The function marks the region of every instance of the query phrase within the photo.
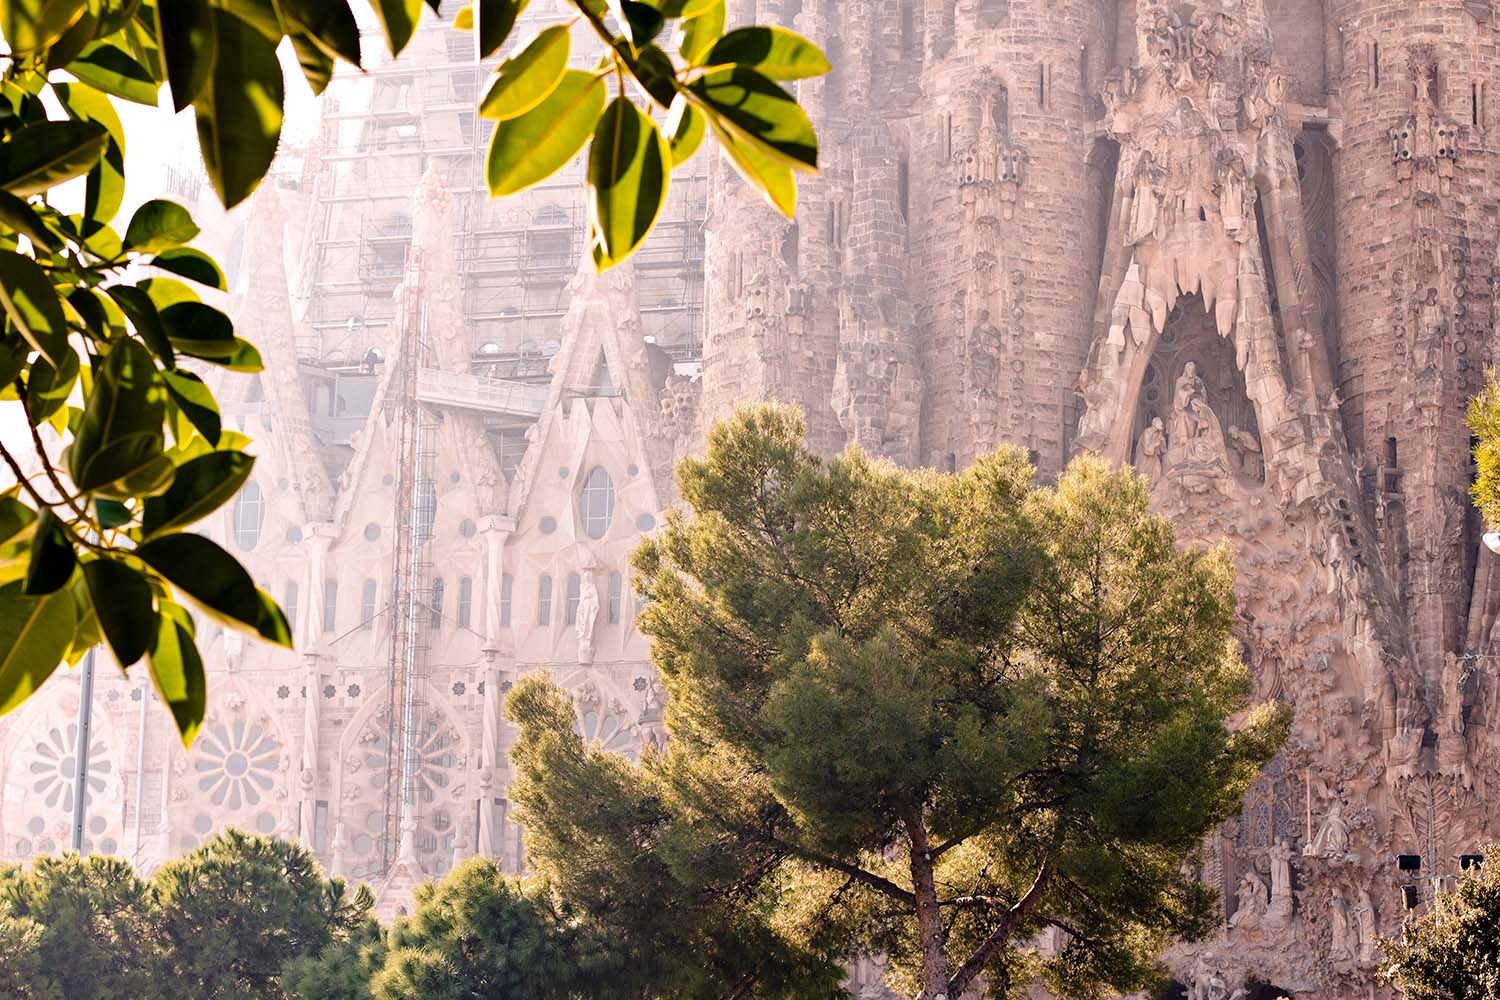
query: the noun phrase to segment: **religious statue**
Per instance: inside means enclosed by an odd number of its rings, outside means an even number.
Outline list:
[[[1161,417],[1153,417],[1150,424],[1139,437],[1136,448],[1135,463],[1137,469],[1153,483],[1160,481],[1164,473],[1164,464],[1168,441]]]
[[[1189,994],[1189,1000],[1226,1000],[1229,992],[1227,984],[1218,968],[1215,954],[1206,951],[1198,958],[1193,971],[1193,980]]]
[[[1361,965],[1368,966],[1377,961],[1379,952],[1379,944],[1375,913],[1372,901],[1367,888],[1361,887],[1358,891],[1353,914],[1358,940],[1358,960]]]
[[[1269,913],[1273,918],[1283,922],[1291,917],[1294,907],[1291,867],[1294,852],[1284,838],[1279,838],[1269,851],[1271,870],[1271,899]]]
[[[1168,434],[1168,467],[1183,465],[1227,471],[1224,456],[1224,438],[1220,422],[1209,404],[1205,384],[1198,374],[1195,362],[1188,361],[1176,383],[1173,396],[1173,411]]]
[[[1333,960],[1347,962],[1353,959],[1356,945],[1351,939],[1351,926],[1346,902],[1341,889],[1335,889],[1330,899],[1329,919],[1332,937],[1329,955]]]
[[[1243,874],[1236,890],[1237,908],[1229,922],[1231,927],[1249,926],[1257,923],[1267,914],[1267,887],[1257,872],[1252,867]]]
[[[599,609],[599,596],[591,573],[582,573],[580,592],[575,621],[575,630],[580,646],[580,653],[592,649],[593,635]]]
[[[1347,857],[1350,845],[1350,834],[1348,822],[1345,817],[1341,800],[1335,798],[1330,806],[1329,811],[1315,837],[1304,849],[1304,855],[1331,858]]]
[[[1241,470],[1246,477],[1259,481],[1264,475],[1264,467],[1261,444],[1253,432],[1231,424],[1229,431],[1230,442],[1238,457]]]

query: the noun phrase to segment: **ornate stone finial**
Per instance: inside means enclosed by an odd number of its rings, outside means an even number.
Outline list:
[[[435,162],[428,166],[421,179],[414,200],[415,209],[419,212],[437,214],[446,214],[452,207],[453,195]]]

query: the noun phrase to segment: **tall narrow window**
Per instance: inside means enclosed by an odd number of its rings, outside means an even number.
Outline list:
[[[900,39],[900,44],[903,54],[909,55],[913,52],[916,35],[914,19],[914,4],[901,4]]]
[[[581,597],[581,579],[578,573],[568,575],[567,584],[565,615],[566,624],[573,625],[577,623],[577,614]]]
[[[609,624],[618,624],[620,620],[623,592],[623,575],[619,572],[612,572],[608,579],[608,604],[607,619]]]
[[[588,473],[580,498],[580,515],[585,532],[591,539],[603,539],[611,524],[615,501],[615,490],[609,473],[601,466],[596,466]]]
[[[908,154],[903,153],[899,158],[897,168],[897,182],[898,208],[903,222],[908,222],[910,217],[910,167]]]
[[[438,577],[433,581],[430,603],[430,626],[434,631],[442,628],[443,606],[445,594],[445,583],[442,577]]]
[[[1471,123],[1474,128],[1479,128],[1481,123],[1480,104],[1480,84],[1478,81],[1471,83]]]
[[[337,595],[338,586],[336,581],[325,581],[323,608],[323,633],[333,633],[336,629]]]
[[[502,576],[499,613],[501,627],[510,627],[511,623],[512,597],[513,591],[513,578],[509,573]]]
[[[361,597],[361,629],[365,631],[372,631],[376,614],[377,582],[372,579],[367,579],[363,585]]]
[[[1038,63],[1038,103],[1041,108],[1045,109],[1048,104],[1047,81],[1047,66],[1043,63]]]
[[[314,829],[312,833],[312,840],[315,852],[322,853],[327,850],[328,836],[329,803],[325,800],[316,800],[314,814]]]
[[[257,546],[264,520],[266,507],[263,494],[257,483],[252,480],[247,483],[236,498],[233,508],[233,527],[236,544],[242,551],[251,551]]]
[[[1371,49],[1371,65],[1372,83],[1375,88],[1379,88],[1381,84],[1380,47],[1379,42],[1373,42]]]
[[[537,620],[538,625],[550,625],[552,601],[553,578],[549,575],[541,575],[539,582]]]
[[[294,637],[296,633],[298,621],[298,606],[299,588],[296,582],[289,581],[286,585],[285,592],[284,610]]]
[[[945,112],[943,116],[943,137],[944,159],[951,160],[953,153],[952,137],[953,125],[953,121],[951,112]]]
[[[470,628],[472,613],[473,582],[471,577],[466,576],[461,578],[460,583],[457,613],[457,619],[459,627]]]

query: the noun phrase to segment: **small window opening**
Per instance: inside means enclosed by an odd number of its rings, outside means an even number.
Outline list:
[[[908,155],[903,153],[899,158],[897,172],[898,204],[900,215],[903,222],[909,221],[910,197],[910,168]]]
[[[537,621],[539,625],[550,625],[552,600],[552,588],[553,580],[550,575],[542,575],[539,582]]]
[[[1374,42],[1371,49],[1372,69],[1372,74],[1373,86],[1378,89],[1381,85],[1380,46],[1378,42]]]
[[[1045,109],[1048,105],[1047,82],[1047,74],[1046,65],[1043,63],[1038,65],[1038,103],[1041,108]]]
[[[577,573],[568,575],[566,586],[565,620],[567,625],[576,625],[578,611],[581,600],[581,578]]]
[[[432,630],[439,630],[443,623],[443,606],[445,594],[445,581],[440,577],[434,580],[432,587],[430,603],[430,626]]]
[[[509,573],[502,576],[499,613],[501,627],[509,627],[511,623],[513,584],[513,578]]]

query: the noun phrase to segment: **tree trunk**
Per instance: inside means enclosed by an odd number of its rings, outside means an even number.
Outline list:
[[[906,818],[910,855],[910,868],[916,904],[916,914],[922,959],[922,1000],[934,1000],[946,996],[949,979],[949,964],[945,944],[943,927],[933,873],[933,859],[921,809],[914,807]]]

